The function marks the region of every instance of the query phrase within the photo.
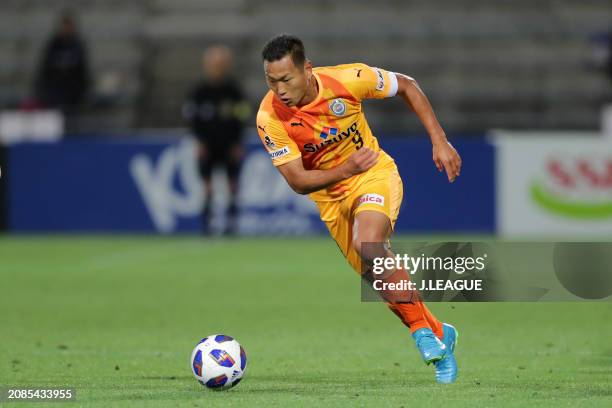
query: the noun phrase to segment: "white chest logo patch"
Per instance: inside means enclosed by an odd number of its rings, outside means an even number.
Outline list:
[[[332,113],[337,116],[341,116],[345,114],[346,112],[346,105],[344,101],[340,98],[333,100],[329,105],[329,107]]]

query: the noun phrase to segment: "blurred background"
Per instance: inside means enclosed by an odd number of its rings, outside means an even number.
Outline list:
[[[369,101],[364,104],[371,126],[384,148],[396,159],[406,187],[398,233],[477,234],[505,236],[612,237],[612,110],[605,108],[612,100],[612,5],[608,0],[550,1],[501,0],[377,1],[159,0],[123,1],[111,0],[49,1],[38,0],[0,1],[0,165],[0,225],[7,232],[84,232],[241,234],[317,234],[325,231],[313,204],[290,191],[272,165],[256,137],[254,119],[260,99],[267,93],[259,51],[267,40],[282,31],[301,37],[314,66],[361,62],[414,76],[428,95],[445,130],[464,158],[464,171],[459,181],[450,186],[434,169],[425,130],[400,100]],[[219,151],[217,144],[231,144],[227,151]]]

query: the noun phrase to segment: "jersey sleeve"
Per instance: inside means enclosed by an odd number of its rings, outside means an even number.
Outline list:
[[[346,82],[351,92],[354,96],[360,100],[367,99],[380,99],[395,96],[398,89],[398,83],[395,73],[379,68],[369,66],[365,64],[353,64],[351,69],[347,70],[345,74]]]
[[[301,157],[301,153],[296,143],[290,137],[280,121],[272,115],[265,111],[259,110],[257,117],[257,129],[259,136],[271,159],[274,166],[279,166],[293,160]]]

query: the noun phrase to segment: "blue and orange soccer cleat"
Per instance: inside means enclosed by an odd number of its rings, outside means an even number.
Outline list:
[[[441,359],[434,362],[436,370],[436,381],[439,383],[452,383],[456,380],[458,372],[457,362],[454,355],[454,351],[457,343],[458,335],[458,331],[451,325],[443,322],[443,342],[446,347],[446,355]]]
[[[416,345],[423,359],[427,365],[441,360],[447,355],[447,348],[445,344],[437,338],[437,337],[430,328],[421,328],[414,332],[412,335],[416,343]]]

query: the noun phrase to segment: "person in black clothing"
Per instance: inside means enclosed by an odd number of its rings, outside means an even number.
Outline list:
[[[203,232],[210,233],[211,206],[213,191],[211,176],[214,167],[219,164],[225,168],[228,176],[230,197],[227,213],[227,219],[225,233],[232,234],[236,232],[238,211],[237,200],[240,165],[243,155],[243,148],[241,138],[244,122],[250,114],[250,108],[237,81],[229,76],[232,60],[232,53],[227,47],[218,45],[208,48],[204,53],[203,60],[204,78],[191,92],[183,108],[183,115],[190,124],[192,132],[198,143],[198,158],[199,170],[204,182],[206,197],[202,212]]]
[[[78,34],[75,21],[71,14],[66,13],[61,16],[57,29],[45,47],[36,79],[35,90],[37,100],[46,107],[61,109],[65,114],[70,113],[84,100],[89,84],[89,70],[86,46]]]

